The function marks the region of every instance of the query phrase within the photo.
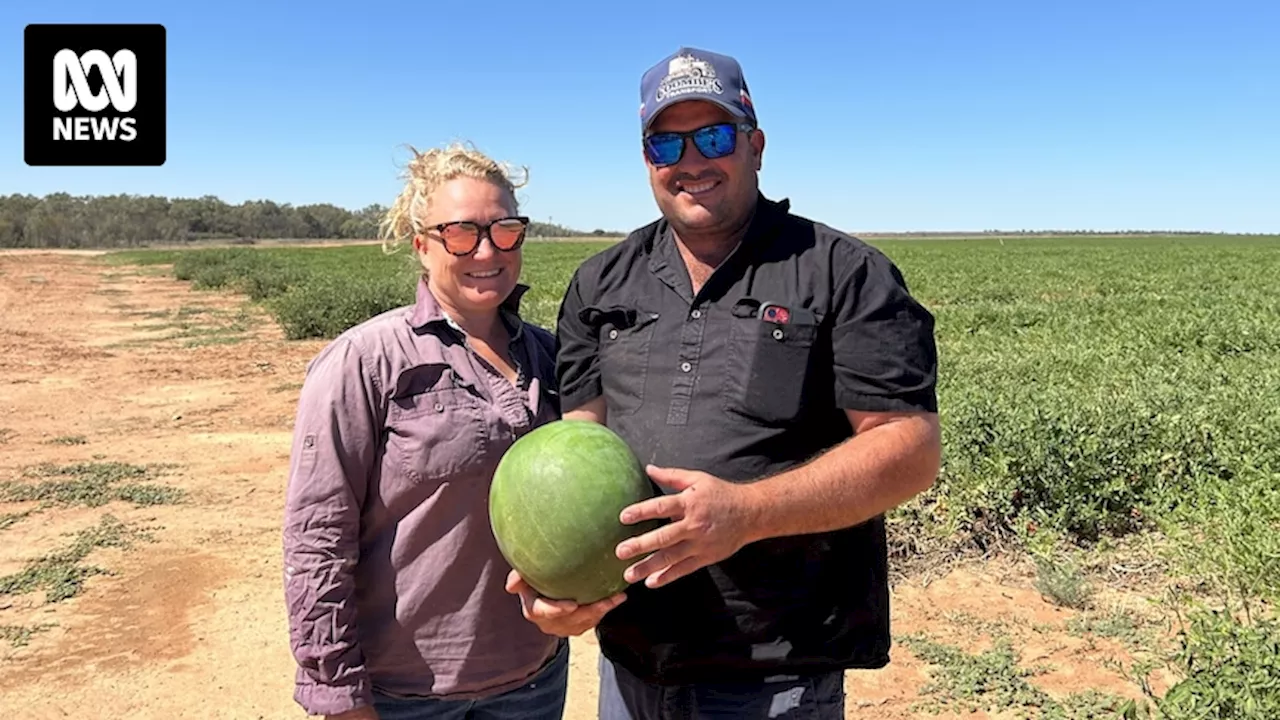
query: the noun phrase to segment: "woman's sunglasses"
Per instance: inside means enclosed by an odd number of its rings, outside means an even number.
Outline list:
[[[644,136],[644,146],[647,157],[652,164],[659,167],[675,164],[683,157],[686,138],[691,138],[695,147],[706,159],[715,159],[731,155],[736,149],[737,131],[742,130],[748,132],[755,128],[750,124],[725,122],[706,126],[691,131],[677,132],[659,132]]]
[[[481,224],[469,221],[455,221],[431,226],[426,229],[435,233],[448,253],[457,256],[465,256],[474,252],[479,246],[481,236],[487,236],[496,249],[506,252],[514,251],[523,243],[530,220],[523,216],[513,216],[495,220],[487,224]]]

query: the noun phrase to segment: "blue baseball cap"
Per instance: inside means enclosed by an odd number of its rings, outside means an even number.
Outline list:
[[[647,131],[653,120],[660,112],[675,103],[690,100],[703,100],[717,104],[736,116],[756,125],[756,117],[747,84],[738,61],[729,56],[690,47],[682,47],[646,71],[641,80],[641,97],[640,114],[643,131]]]

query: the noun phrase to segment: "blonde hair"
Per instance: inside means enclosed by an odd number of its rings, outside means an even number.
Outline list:
[[[517,208],[516,189],[527,184],[528,169],[522,165],[518,170],[506,164],[497,162],[468,143],[455,142],[445,147],[420,152],[412,146],[407,146],[413,155],[401,177],[406,179],[405,186],[380,223],[379,232],[384,253],[393,254],[401,243],[411,239],[420,229],[420,221],[428,208],[432,193],[446,182],[461,177],[468,177],[492,182],[508,192]]]

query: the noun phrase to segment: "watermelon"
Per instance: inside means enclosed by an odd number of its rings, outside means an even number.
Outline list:
[[[490,525],[501,554],[529,585],[545,597],[589,604],[627,589],[623,571],[639,559],[621,560],[616,557],[616,546],[625,539],[661,526],[662,520],[652,520],[632,525],[622,524],[618,516],[625,507],[654,496],[654,486],[629,446],[613,430],[593,421],[561,419],[541,426],[516,440],[499,461],[489,492]]]

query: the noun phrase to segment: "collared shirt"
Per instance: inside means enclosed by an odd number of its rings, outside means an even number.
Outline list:
[[[695,294],[666,220],[654,222],[584,262],[571,279],[558,321],[558,372],[564,410],[602,395],[606,401],[606,423],[627,441],[642,462],[707,472],[733,482],[748,482],[788,470],[852,436],[846,409],[936,411],[933,316],[910,295],[898,269],[877,249],[825,225],[791,214],[788,201],[772,202],[761,196],[744,241]],[[883,518],[876,518],[852,529],[754,542],[730,558],[655,591],[633,584],[627,601],[607,615],[598,628],[602,652],[641,677],[658,682],[731,680],[842,667],[874,667],[886,662],[889,643],[887,565]]]
[[[415,304],[386,312],[342,333],[310,362],[297,411],[284,522],[285,586],[291,645],[298,664],[295,698],[309,714],[338,713],[372,701],[372,690],[399,696],[473,697],[514,687],[536,672],[554,653],[557,641],[523,618],[518,598],[503,589],[510,568],[498,550],[488,519],[488,489],[499,459],[515,439],[560,416],[553,371],[554,338],[547,331],[521,321],[518,312],[521,285],[500,312],[512,333],[511,349],[520,374],[516,387],[473,351],[420,279]]]

